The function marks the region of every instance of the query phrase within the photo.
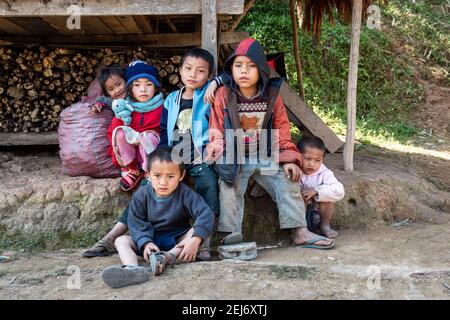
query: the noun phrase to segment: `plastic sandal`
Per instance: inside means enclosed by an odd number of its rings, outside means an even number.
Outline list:
[[[135,170],[129,170],[127,175],[121,179],[120,184],[121,189],[124,191],[129,191],[135,189],[139,184],[143,177],[143,176],[142,172]]]

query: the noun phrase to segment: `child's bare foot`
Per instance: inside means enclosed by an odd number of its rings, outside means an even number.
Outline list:
[[[301,227],[303,228],[297,228],[293,229],[292,239],[295,245],[302,245],[307,243],[308,241],[319,238],[318,237],[318,235],[309,231],[308,231],[306,227]],[[314,242],[314,245],[318,247],[327,247],[333,244],[333,241],[330,239],[321,239]]]
[[[333,229],[331,228],[330,224],[321,224],[319,227],[321,234],[328,238],[332,239],[337,237],[339,233]]]

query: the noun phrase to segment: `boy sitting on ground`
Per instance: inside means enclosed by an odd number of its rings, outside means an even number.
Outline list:
[[[183,262],[190,262],[195,261],[198,249],[202,241],[209,237],[212,231],[214,222],[214,214],[202,197],[181,182],[185,175],[184,165],[175,163],[172,159],[172,147],[160,147],[148,156],[148,165],[149,185],[140,188],[134,195],[129,208],[128,225],[131,236],[125,235],[116,239],[115,244],[123,265],[110,267],[101,272],[104,282],[114,288],[145,282],[148,278],[148,268],[138,266],[138,255],[142,256],[146,262],[149,262],[152,273],[157,276],[164,271],[166,266],[175,264],[177,260]],[[193,219],[193,227],[189,224]]]
[[[345,196],[344,187],[335,177],[332,171],[327,168],[323,163],[326,150],[325,144],[321,139],[314,136],[304,136],[299,141],[297,146],[300,151],[302,158],[301,168],[304,173],[301,179],[300,184],[304,201],[307,206],[306,215],[309,230],[314,232],[318,227],[321,234],[329,238],[336,238],[339,233],[331,228],[331,221],[334,209],[334,203],[340,200]]]

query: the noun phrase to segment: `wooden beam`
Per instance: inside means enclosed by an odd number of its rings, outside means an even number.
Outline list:
[[[356,113],[357,91],[358,70],[359,52],[362,12],[362,0],[353,0],[352,15],[352,22],[351,43],[348,78],[347,103],[347,124],[346,141],[343,154],[344,162],[344,169],[347,171],[353,171],[353,161],[355,137],[356,125]]]
[[[136,22],[141,29],[144,33],[154,33],[153,27],[152,25],[151,18],[148,16],[136,16],[134,17],[136,21]]]
[[[37,36],[2,36],[1,39],[7,43],[9,42],[15,45],[34,44],[41,44],[53,46],[58,45],[87,45],[91,46],[96,45],[108,45],[131,46],[142,46],[158,48],[191,47],[197,47],[202,45],[201,33],[196,32],[194,33],[162,34],[133,34],[111,35],[80,35],[64,36],[60,35],[56,36],[41,37]],[[249,36],[246,32],[227,32],[219,34],[219,44],[238,43]]]
[[[41,19],[42,18],[18,17],[11,18],[11,22],[12,21],[17,25],[27,30],[31,33],[35,35],[49,35],[60,34],[60,32],[56,29],[52,27]]]
[[[202,39],[202,48],[209,51],[212,55],[214,59],[215,64],[214,69],[216,73],[217,69],[218,59],[217,20],[217,0],[202,0],[202,33],[201,31]]]
[[[70,5],[79,3],[80,12],[82,16],[86,15],[107,16],[146,15],[145,14],[158,16],[163,15],[175,15],[198,14],[202,13],[202,0],[192,0],[188,1],[180,0],[174,0],[170,1],[164,0],[129,0],[125,1],[111,0],[104,0],[100,1],[96,0],[76,0],[72,1],[64,0],[48,0],[44,1],[30,0],[10,1],[12,0],[0,0],[0,17],[35,16],[68,16],[67,10]],[[217,13],[233,15],[242,14],[244,9],[244,0],[217,0]]]
[[[67,21],[68,17],[54,16],[50,16],[52,17],[43,17],[42,20],[49,24],[49,25],[55,29],[60,33],[69,35],[83,32],[83,29],[74,29],[72,30],[67,28]],[[80,26],[83,27],[83,26],[80,21]]]
[[[0,146],[17,146],[38,145],[59,145],[58,135],[58,131],[53,132],[35,133],[0,133]]]
[[[230,31],[234,31],[242,19],[247,13],[253,5],[255,1],[256,0],[247,0],[247,1],[245,4],[243,13],[241,14],[234,20],[229,28]]]
[[[300,130],[306,128],[308,132],[317,137],[321,138],[324,142],[327,149],[331,154],[335,152],[344,144],[339,138],[307,105],[297,94],[294,89],[292,89],[288,83],[284,81],[280,89],[280,94],[288,112],[289,118]],[[271,76],[279,76],[276,72],[272,71]]]
[[[25,29],[6,18],[0,18],[0,31],[1,33],[5,33],[17,35],[31,35],[32,33]]]
[[[172,32],[177,33],[178,33],[178,31],[176,27],[169,18],[165,18],[166,23],[167,23],[172,31]]]
[[[105,25],[106,25],[116,34],[127,34],[128,32],[118,19],[117,17],[113,16],[101,16],[103,17],[99,17]]]
[[[129,33],[142,33],[144,32],[140,29],[135,20],[132,16],[118,16],[117,18],[123,26],[128,32]]]
[[[99,17],[91,16],[85,16],[81,17],[81,24],[82,28],[88,31],[93,34],[104,34],[102,35],[114,34],[114,33]]]

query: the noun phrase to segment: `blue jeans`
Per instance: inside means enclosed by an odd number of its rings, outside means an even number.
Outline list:
[[[286,177],[282,167],[272,164],[273,169],[268,171],[260,164],[242,164],[241,169],[235,184],[231,186],[222,180],[219,180],[220,194],[220,216],[219,220],[218,231],[223,232],[242,232],[242,227],[244,212],[244,198],[250,176],[269,193],[273,201],[276,202],[279,214],[279,223],[281,229],[303,227],[307,226],[305,215],[305,208],[299,184],[291,181]]]
[[[203,164],[196,165],[189,169],[189,175],[194,178],[194,190],[203,197],[206,203],[211,209],[216,216],[219,216],[220,209],[219,198],[219,192],[218,177],[217,173],[213,167],[205,163],[201,163]]]

